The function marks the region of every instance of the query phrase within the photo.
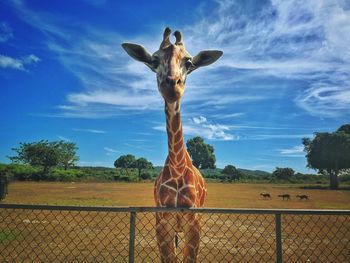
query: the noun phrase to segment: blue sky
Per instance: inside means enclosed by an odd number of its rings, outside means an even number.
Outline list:
[[[131,59],[121,48],[120,43],[131,42],[141,44],[151,52],[157,51],[165,26],[182,31],[187,49],[193,56],[203,49],[219,49],[225,53],[217,63],[192,73],[188,78],[182,104],[182,112],[185,140],[197,135],[204,137],[206,142],[214,146],[218,168],[230,164],[243,168],[271,171],[276,167],[290,167],[301,172],[308,172],[300,138],[312,136],[315,131],[332,131],[345,123],[349,123],[350,111],[350,2],[341,0],[205,1],[177,1],[175,7],[172,1],[121,1],[87,0],[65,1],[33,1],[15,0],[0,2],[0,108],[1,112],[0,143],[0,162],[8,162],[7,156],[12,154],[11,148],[18,146],[19,142],[30,142],[43,139],[54,140],[62,139],[76,142],[79,148],[80,165],[112,166],[115,159],[120,155],[129,153],[147,158],[157,165],[162,165],[167,154],[165,128],[164,103],[157,90],[155,75],[146,66]]]

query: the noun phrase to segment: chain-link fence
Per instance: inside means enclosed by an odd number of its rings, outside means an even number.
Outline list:
[[[200,243],[197,262],[342,262],[350,262],[350,210],[289,210],[257,209],[194,209],[137,207],[133,208],[103,207],[85,207],[0,204],[0,262],[161,262],[157,245],[155,222],[155,213],[166,212],[180,217],[185,214],[195,214],[201,217],[201,224]],[[181,263],[185,239],[183,233],[178,233],[177,259]]]

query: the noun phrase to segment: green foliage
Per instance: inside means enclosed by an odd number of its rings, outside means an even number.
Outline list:
[[[337,132],[343,132],[347,134],[350,134],[350,124],[346,124],[342,125],[342,126],[338,128]]]
[[[32,180],[55,181],[104,181],[108,182],[117,181],[124,181],[129,182],[138,181],[140,177],[143,180],[151,180],[158,176],[162,168],[159,166],[152,169],[143,169],[140,176],[137,168],[128,168],[128,169],[100,167],[75,167],[68,170],[58,167],[51,169],[48,174],[43,174],[39,168],[21,164],[0,164],[0,175],[5,173],[14,180]],[[274,180],[271,174],[263,171],[256,171],[241,169],[237,169],[240,174],[238,181],[241,182],[265,182],[263,183],[273,182],[284,183],[282,182],[296,183],[324,184],[328,180],[326,175],[305,174],[297,173],[291,178],[288,180]],[[222,173],[223,169],[216,168],[214,169],[202,169],[201,172],[204,177],[208,180],[219,180],[225,182],[233,181],[230,178]],[[349,182],[349,175],[344,174],[340,176],[340,182]]]
[[[144,180],[148,180],[152,179],[152,173],[150,171],[146,170],[147,171],[143,171],[140,176],[141,179]]]
[[[315,137],[313,139],[307,138],[303,138],[303,143],[305,152],[307,153],[306,157],[307,159],[308,167],[316,169],[321,173],[326,174],[330,177],[330,189],[338,189],[338,176],[339,172],[350,168],[350,124],[347,124],[340,127],[336,132],[330,133],[325,132],[323,133],[315,133]]]
[[[74,143],[62,141],[56,141],[50,142],[46,140],[42,140],[38,142],[28,143],[20,143],[19,148],[12,148],[18,154],[15,156],[9,157],[13,163],[19,163],[28,164],[34,167],[39,167],[43,168],[42,173],[46,176],[51,168],[58,165],[62,165],[66,169],[70,166],[74,164],[78,159],[76,155],[76,150],[77,148]]]
[[[56,168],[50,174],[47,180],[54,181],[76,181],[83,177],[84,176],[84,172],[82,170],[74,169],[69,170]]]
[[[122,181],[126,181],[128,182],[133,181],[137,181],[139,178],[138,173],[138,169],[132,168],[128,168],[120,169],[122,168],[117,168],[116,170],[116,174],[114,178],[114,180]]]
[[[193,164],[199,169],[215,168],[216,156],[215,158],[214,150],[213,146],[209,145],[204,142],[203,138],[202,138],[198,136],[188,140],[186,144],[187,148],[188,151],[192,159]]]
[[[135,167],[133,168],[142,169],[152,169],[153,167],[152,163],[147,160],[148,159],[142,158],[140,158],[136,160],[133,165]]]
[[[153,169],[153,164],[146,159],[144,158],[140,158],[138,159],[134,162],[133,166],[138,169],[138,175],[140,179],[143,179],[141,175],[142,170],[147,169]],[[148,179],[150,178],[145,178]],[[151,175],[150,176],[151,178]]]
[[[202,169],[200,170],[202,175],[203,175],[204,178],[218,179],[220,178],[222,169],[216,168],[212,169]]]
[[[237,170],[235,166],[231,165],[227,165],[227,167],[226,165],[222,171],[222,174],[226,175],[229,181],[236,180],[237,180],[241,177],[241,173]]]
[[[250,178],[262,178],[267,179],[271,178],[271,173],[265,171],[257,170],[250,170],[246,169],[238,168],[239,172],[241,173],[243,177]]]
[[[0,165],[0,181],[2,177],[3,178],[6,178],[4,177],[8,178],[10,176],[10,172],[8,166],[9,165],[1,164]]]
[[[148,169],[153,169],[153,164],[147,160],[148,159],[142,157],[137,159],[133,155],[129,154],[125,155],[121,155],[114,163],[114,165],[118,170],[118,168],[124,170],[125,172],[130,171],[131,168],[136,168],[138,172],[138,179],[143,179],[141,175],[143,170]]]
[[[134,164],[136,160],[134,155],[128,154],[127,155],[123,155],[118,158],[114,163],[114,166],[117,168],[121,168],[125,169],[130,168],[134,168]]]
[[[56,142],[57,146],[57,149],[59,158],[59,162],[64,168],[66,171],[70,166],[74,166],[75,164],[79,159],[79,158],[76,154],[77,149],[78,149],[75,143],[63,141],[62,140],[58,142]]]
[[[32,143],[20,143],[19,148],[12,148],[18,155],[10,158],[14,163],[21,163],[29,164],[36,167],[43,167],[43,173],[47,173],[50,167],[56,166],[59,162],[59,158],[58,153],[56,150],[57,146],[52,141],[51,143],[45,140],[40,141]]]
[[[113,180],[122,181],[134,181],[138,180],[138,170],[133,168],[124,170],[112,168],[100,167],[74,167],[73,169],[65,170],[59,167],[52,169],[46,174],[42,173],[42,172],[39,168],[28,165],[18,164],[0,164],[0,174],[2,174],[5,169],[13,180],[26,181],[36,181],[40,180],[47,181],[115,181]],[[153,175],[151,170],[146,172],[150,173],[149,174]]]
[[[350,182],[350,172],[346,173],[345,173],[339,176],[339,181],[342,182]]]
[[[272,174],[276,179],[281,180],[288,180],[292,178],[294,176],[295,172],[292,168],[282,168],[276,167]]]
[[[2,164],[2,166],[6,166],[8,170],[9,175],[15,180],[25,181],[30,180],[36,180],[41,177],[40,176],[42,173],[40,169],[39,168],[28,165],[18,164],[14,164],[6,165]]]

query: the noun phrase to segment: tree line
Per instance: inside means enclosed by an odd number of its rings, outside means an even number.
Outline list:
[[[10,166],[4,165],[0,166],[0,174],[7,170],[12,169],[12,173],[17,175],[17,179],[23,180],[30,179],[72,180],[86,177],[91,178],[94,176],[93,167],[86,169],[75,166],[78,160],[77,151],[78,149],[75,143],[60,140],[50,142],[46,140],[42,140],[38,142],[28,143],[20,143],[18,148],[11,149],[17,154],[8,158],[14,163]],[[338,188],[338,176],[343,174],[342,178],[350,178],[350,124],[345,124],[334,132],[316,132],[314,138],[302,138],[308,167],[317,170],[322,180],[327,177],[329,178],[330,188],[334,189]],[[310,180],[310,175],[297,174],[293,169],[286,167],[276,167],[272,174],[263,174],[260,178],[249,175],[242,169],[238,169],[234,165],[230,164],[221,169],[216,169],[214,147],[206,143],[201,137],[197,136],[187,141],[186,146],[194,165],[201,170],[205,177],[229,181],[261,179],[272,181],[295,181]],[[137,158],[133,155],[127,154],[118,157],[114,163],[115,171],[105,168],[106,176],[103,176],[101,170],[97,170],[100,178],[107,178],[113,180],[140,180],[151,179],[157,176],[159,172],[150,161],[143,157]]]

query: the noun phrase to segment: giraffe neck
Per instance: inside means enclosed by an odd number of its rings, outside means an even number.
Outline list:
[[[184,143],[182,127],[180,111],[180,100],[173,103],[165,103],[166,124],[168,139],[168,156],[167,163],[174,167],[182,167],[186,165],[186,151]]]

